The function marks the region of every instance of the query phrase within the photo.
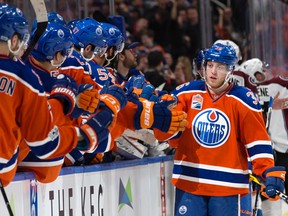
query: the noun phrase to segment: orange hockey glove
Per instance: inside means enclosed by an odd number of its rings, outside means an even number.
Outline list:
[[[90,113],[94,113],[96,110],[97,109],[100,97],[98,90],[94,89],[93,90],[91,86],[90,88],[84,91],[76,96],[76,103],[78,107],[89,112]]]
[[[162,100],[159,102],[153,102],[146,100],[141,100],[137,103],[138,107],[134,119],[134,125],[136,129],[152,128],[156,128],[164,132],[168,133],[173,134],[179,131],[184,131],[188,123],[186,119],[188,115],[183,111],[170,110],[169,108],[175,104],[175,99],[173,100]]]
[[[122,88],[116,85],[113,85],[109,86],[105,84],[103,88],[100,93],[100,100],[102,105],[104,105],[105,104],[114,114],[115,115],[126,106],[127,102],[127,98]]]

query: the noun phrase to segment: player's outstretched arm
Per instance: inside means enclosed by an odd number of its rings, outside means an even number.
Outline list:
[[[78,145],[78,149],[84,151],[93,152],[98,148],[102,148],[102,146],[98,146],[102,143],[106,143],[105,141],[109,135],[109,131],[111,127],[113,127],[115,120],[116,122],[118,112],[124,108],[127,103],[127,99],[125,94],[122,88],[118,86],[107,86],[101,91],[100,100],[99,111],[88,120],[86,124],[82,125],[80,128],[80,134],[83,139]]]

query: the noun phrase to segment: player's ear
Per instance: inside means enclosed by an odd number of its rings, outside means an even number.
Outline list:
[[[92,45],[90,44],[88,45],[84,48],[84,51],[88,53],[88,52],[92,51]]]
[[[11,38],[11,49],[14,50],[18,49],[18,46],[20,42],[20,39],[18,34],[14,34]]]
[[[63,56],[62,52],[59,51],[54,55],[53,60],[54,64],[59,65],[57,64],[63,63],[64,59],[65,61],[65,56]]]
[[[59,52],[56,52],[53,58],[53,60],[58,62],[58,61],[64,57],[62,56],[61,52],[57,51]]]
[[[118,56],[119,60],[123,61],[125,59],[125,55],[123,53],[119,53]]]

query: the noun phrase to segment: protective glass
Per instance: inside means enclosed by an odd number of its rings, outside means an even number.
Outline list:
[[[62,55],[69,58],[72,54],[74,49],[72,45],[70,48],[69,46],[69,48],[62,51]]]
[[[120,44],[117,46],[116,45],[116,50],[119,54],[120,53],[123,51],[125,44],[124,40],[122,40]]]
[[[106,44],[105,47],[95,47],[94,51],[94,55],[99,56],[103,56],[106,52],[108,47]]]

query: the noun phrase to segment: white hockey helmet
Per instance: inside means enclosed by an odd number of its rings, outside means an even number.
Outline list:
[[[266,75],[265,73],[268,68],[268,65],[261,61],[261,60],[257,58],[253,58],[244,62],[240,65],[239,70],[242,71],[247,74],[251,77],[257,82],[262,82],[266,80]],[[256,76],[258,72],[259,75],[259,73],[262,74],[262,78],[263,77],[260,81]]]
[[[238,61],[241,61],[242,59],[242,57],[240,49],[238,45],[234,42],[230,40],[224,40],[220,39],[216,41],[215,41],[213,45],[217,44],[218,43],[225,45],[229,45],[233,47],[235,49],[237,58],[238,58]]]

